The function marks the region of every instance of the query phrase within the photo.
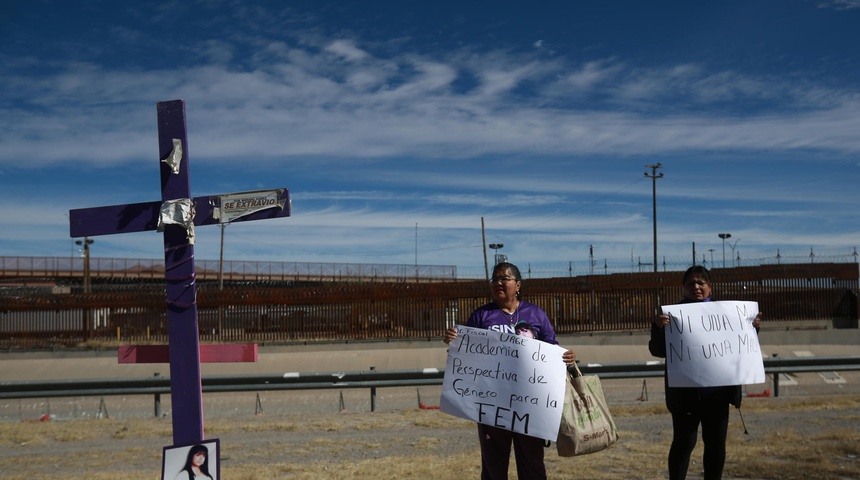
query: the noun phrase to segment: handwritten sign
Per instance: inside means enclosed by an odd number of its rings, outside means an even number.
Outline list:
[[[667,372],[669,387],[701,387],[764,383],[765,377],[761,350],[756,331],[752,323],[758,312],[757,302],[721,301],[717,302],[702,302],[663,306],[661,311],[671,319],[665,327]]]
[[[457,326],[458,336],[449,346],[440,405],[441,411],[462,418],[535,437],[553,441],[557,439],[565,394],[566,368],[562,356],[565,350],[559,346],[518,335],[462,326]]]

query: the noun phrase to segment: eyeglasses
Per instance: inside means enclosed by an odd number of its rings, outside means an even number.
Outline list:
[[[490,283],[507,283],[515,280],[513,277],[505,276],[501,277],[493,277],[490,279]]]

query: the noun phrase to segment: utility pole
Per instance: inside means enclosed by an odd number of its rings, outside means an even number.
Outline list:
[[[657,175],[657,169],[663,168],[660,162],[654,165],[645,165],[645,168],[651,168],[651,175],[647,171],[643,174],[647,177],[652,179],[653,205],[653,257],[654,273],[658,272],[657,259],[657,218],[656,195],[656,180],[665,176],[662,172]]]
[[[692,242],[692,258],[693,260],[692,265],[695,266],[696,264],[696,247],[695,242]],[[665,262],[665,256],[664,258],[664,264]]]
[[[489,274],[487,254],[486,248],[487,248],[485,233],[485,228],[484,217],[481,217],[482,246],[484,260],[486,281],[489,282]]]

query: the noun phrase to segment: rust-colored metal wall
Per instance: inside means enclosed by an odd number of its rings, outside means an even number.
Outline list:
[[[268,282],[226,286],[222,291],[215,282],[201,284],[198,291],[199,330],[202,342],[239,342],[278,343],[440,338],[446,326],[465,323],[471,311],[489,300],[489,288],[485,281],[470,281],[427,283],[402,282],[384,283],[308,282],[283,286]],[[0,288],[0,348],[48,348],[86,344],[167,343],[167,321],[163,286],[157,283],[102,285],[94,283],[93,293],[56,293],[56,289],[33,287]],[[539,305],[548,313],[558,334],[645,330],[660,305],[676,303],[681,297],[681,272],[601,275],[523,280],[523,298]],[[858,263],[773,265],[712,270],[715,299],[757,301],[770,321],[831,320],[841,326],[857,327]]]

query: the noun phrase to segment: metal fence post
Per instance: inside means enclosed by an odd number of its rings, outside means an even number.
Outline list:
[[[159,392],[154,395],[154,414],[155,418],[161,418],[161,396]],[[160,377],[160,372],[155,372],[153,377]]]
[[[371,408],[371,412],[375,412],[376,404],[376,387],[371,387],[370,391],[371,399],[370,397]],[[369,371],[373,371],[375,370],[375,366],[371,366]]]
[[[773,374],[774,398],[779,397],[779,377],[780,373],[778,372],[774,372]],[[774,358],[778,357],[778,354],[775,353],[771,355]]]

